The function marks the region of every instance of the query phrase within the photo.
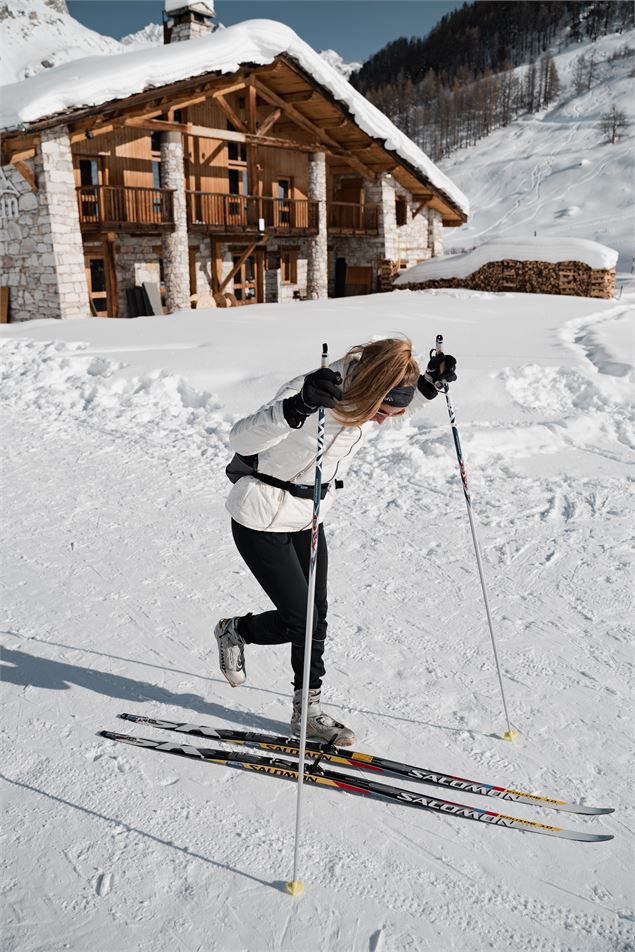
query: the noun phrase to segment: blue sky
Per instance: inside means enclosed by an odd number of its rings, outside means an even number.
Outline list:
[[[227,26],[250,18],[269,18],[286,23],[317,50],[332,48],[339,52],[346,61],[363,61],[391,40],[404,36],[424,36],[447,13],[463,5],[463,0],[216,0],[217,19]],[[163,0],[67,0],[70,14],[90,28],[117,38],[140,29],[149,22],[161,23]]]

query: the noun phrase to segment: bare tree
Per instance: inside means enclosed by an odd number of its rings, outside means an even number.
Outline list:
[[[620,110],[613,104],[610,110],[602,115],[600,127],[606,142],[613,144],[620,138],[620,134],[628,125],[626,114]]]

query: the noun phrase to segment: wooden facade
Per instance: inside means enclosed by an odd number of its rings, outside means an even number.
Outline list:
[[[173,188],[166,188],[162,171],[161,140],[165,132],[179,135],[183,150],[183,183],[190,241],[190,285],[193,297],[199,296],[197,272],[204,270],[206,253],[211,295],[230,294],[241,303],[264,299],[268,264],[277,254],[282,292],[294,275],[298,285],[305,244],[319,230],[319,203],[309,195],[309,156],[322,151],[326,156],[327,235],[371,240],[379,235],[382,216],[381,203],[368,199],[368,186],[387,173],[401,189],[406,190],[413,207],[434,209],[446,225],[461,225],[466,216],[421,173],[359,127],[350,113],[296,63],[281,54],[270,66],[241,68],[232,75],[205,74],[95,107],[79,109],[4,135],[1,160],[27,172],[42,130],[62,124],[69,130],[80,224],[85,243],[87,284],[93,313],[120,314],[127,308],[121,287],[139,271],[162,275],[163,265],[155,255],[164,235],[174,232],[177,206]],[[373,287],[366,271],[376,271],[382,255],[369,244],[368,264],[353,263],[357,274],[354,286]],[[136,237],[140,255],[147,258],[127,270],[122,263]]]

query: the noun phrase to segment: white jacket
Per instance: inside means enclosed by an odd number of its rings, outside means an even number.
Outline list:
[[[318,413],[310,415],[300,429],[290,428],[283,415],[283,400],[300,392],[305,378],[304,373],[284,385],[272,400],[255,413],[236,422],[229,435],[229,449],[242,455],[258,454],[258,471],[297,484],[314,484],[317,445]],[[225,506],[235,521],[254,530],[280,532],[298,531],[309,528],[312,520],[313,500],[295,497],[285,490],[268,485],[251,476],[244,476],[233,485]],[[370,422],[357,426],[342,426],[326,408],[325,435],[322,475],[323,483],[332,482],[320,508],[320,523],[333,504],[336,492],[334,481],[361,447]],[[346,365],[342,358],[329,366],[345,378]]]

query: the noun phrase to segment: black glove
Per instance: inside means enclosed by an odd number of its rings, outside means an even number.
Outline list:
[[[424,397],[429,400],[434,399],[437,395],[438,391],[443,389],[445,383],[449,383],[454,381],[458,378],[455,372],[456,366],[456,360],[452,355],[439,353],[431,357],[426,370],[424,374],[419,377],[418,388]]]
[[[339,372],[335,372],[328,368],[321,368],[306,376],[302,389],[299,393],[283,400],[283,412],[288,425],[292,428],[300,428],[308,416],[317,411],[320,406],[333,408],[342,397],[342,391],[340,386],[342,378]]]

